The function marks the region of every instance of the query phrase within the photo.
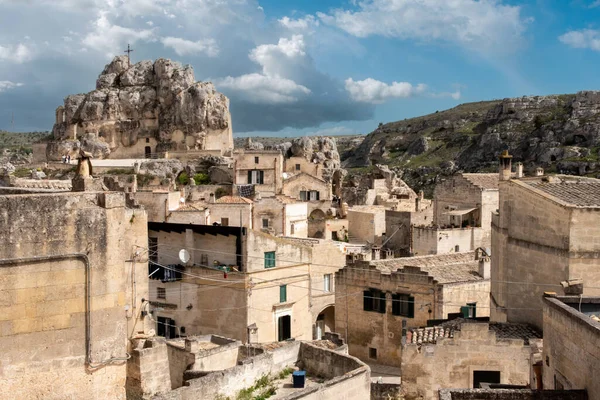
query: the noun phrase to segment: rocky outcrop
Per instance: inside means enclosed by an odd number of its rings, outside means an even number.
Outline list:
[[[140,164],[139,171],[140,174],[164,179],[165,178],[172,179],[177,176],[180,172],[184,170],[183,164],[179,160],[166,159],[162,160],[153,160],[144,162]]]
[[[69,149],[82,148],[98,158],[117,157],[123,158],[144,156],[146,143],[151,143],[152,153],[169,150],[231,150],[233,146],[228,98],[216,91],[211,82],[195,82],[193,69],[189,66],[183,66],[170,60],[161,58],[153,62],[144,60],[129,67],[127,56],[119,56],[106,66],[96,81],[96,90],[87,93],[67,96],[63,105],[56,110],[56,122],[53,129],[54,144],[48,146],[48,159],[57,160]],[[142,139],[144,144],[136,146]]]
[[[497,169],[498,156],[505,148],[514,156],[514,160],[523,162],[527,173],[539,165],[550,171],[575,172],[579,174],[594,174],[600,146],[600,91],[586,91],[571,95],[533,96],[467,104],[425,116],[380,125],[376,130],[369,134],[359,146],[348,152],[343,164],[347,167],[360,167],[378,164],[393,164],[395,169],[403,172],[402,178],[415,190],[424,189],[430,194],[432,188],[439,180],[459,171],[470,172],[488,171]]]

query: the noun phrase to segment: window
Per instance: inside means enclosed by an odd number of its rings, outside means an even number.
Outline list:
[[[319,192],[317,191],[310,191],[309,194],[309,200],[312,201],[318,201],[320,199]]]
[[[262,228],[264,229],[268,229],[269,227],[269,219],[267,218],[262,218]]]
[[[382,313],[386,313],[386,298],[385,293],[379,290],[375,289],[371,289],[363,292],[364,296],[363,301],[364,299],[364,311],[372,311]]]
[[[476,303],[467,303],[467,305],[462,307],[461,308],[461,314],[462,314],[464,318],[476,318]]]
[[[473,388],[482,388],[481,383],[489,383],[500,384],[500,371],[473,371]]]
[[[157,298],[160,299],[166,299],[166,289],[164,288],[158,287],[157,290]]]
[[[158,238],[150,237],[148,238],[149,260],[149,261],[157,263],[158,261],[158,253],[157,255],[158,247]]]
[[[255,157],[254,159],[256,164],[260,163],[259,162],[259,157]]]
[[[273,251],[271,252],[265,252],[264,255],[264,267],[267,268],[271,268],[275,267],[275,252]]]
[[[307,201],[308,199],[307,193],[308,193],[307,191],[303,190],[301,191],[300,192],[300,200],[303,201]]]
[[[229,219],[227,218],[221,218],[221,225],[224,226],[229,226]]]
[[[289,315],[284,315],[286,316],[279,317],[278,320],[278,340],[281,341],[286,340],[291,338],[291,316]]]
[[[392,314],[399,316],[404,316],[408,318],[414,318],[414,297],[407,294],[399,294],[395,293],[397,294],[392,294]]]
[[[201,254],[201,265],[206,266],[208,266],[208,254]]]
[[[281,285],[280,288],[280,303],[284,303],[287,302],[287,285]]]
[[[324,277],[324,291],[326,292],[330,292],[331,290],[331,280],[332,274],[325,274]]]
[[[456,245],[454,250],[457,254],[458,253],[460,249],[459,245]]]
[[[162,317],[158,316],[157,319],[157,335],[162,336],[168,339],[176,337],[176,321],[167,317]]]
[[[248,183],[251,184],[264,184],[264,171],[258,170],[251,170],[249,171],[248,172]]]
[[[290,234],[293,235],[294,235],[295,231],[295,228],[294,223],[291,223],[290,228]]]
[[[377,349],[375,348],[369,348],[369,358],[377,360]]]
[[[145,139],[147,144],[148,143],[150,142],[150,139],[148,138]]]
[[[296,171],[300,171],[301,167],[300,164],[295,164],[295,169]]]

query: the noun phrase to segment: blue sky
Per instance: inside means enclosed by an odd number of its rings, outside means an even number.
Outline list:
[[[91,91],[103,66],[130,43],[134,46],[133,61],[168,57],[193,66],[198,80],[210,80],[230,98],[234,132],[237,136],[369,133],[381,122],[388,122],[441,110],[466,102],[527,95],[540,95],[600,89],[600,0],[288,0],[0,0],[0,129],[10,129],[11,114],[15,113],[15,131],[51,130],[55,109],[67,94]]]

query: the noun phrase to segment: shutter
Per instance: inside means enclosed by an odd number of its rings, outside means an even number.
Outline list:
[[[469,306],[461,306],[460,308],[460,312],[464,318],[469,318]]]
[[[259,171],[259,184],[264,184],[264,171]]]
[[[176,324],[175,320],[171,319],[167,319],[170,326],[168,326],[169,330],[169,338],[175,338],[177,337],[176,332]]]
[[[363,293],[364,297],[363,309],[366,311],[372,311],[372,304],[373,302],[371,296],[372,298],[372,294],[371,291],[367,290],[366,289]]]
[[[287,302],[287,285],[281,285],[280,288],[280,303],[284,303]]]
[[[316,199],[317,201],[320,200],[320,193],[318,190],[316,193]]]
[[[307,201],[307,192],[305,191],[300,191],[300,200],[303,201]]]
[[[380,300],[379,305],[379,312],[385,314],[386,312],[386,293],[384,292],[379,292],[379,296]]]
[[[248,176],[247,183],[249,184],[253,183],[252,180],[252,171],[248,171]]]
[[[476,318],[476,305],[474,304],[470,307],[472,307],[472,317],[475,318]]]
[[[408,298],[408,318],[414,318],[414,297],[410,296]]]
[[[398,294],[392,294],[392,314],[395,315],[400,315],[401,304],[400,301],[400,295]]]

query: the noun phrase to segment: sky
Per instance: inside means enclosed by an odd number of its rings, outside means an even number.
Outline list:
[[[0,0],[0,129],[10,130],[14,113],[14,131],[51,131],[55,110],[67,95],[92,91],[98,75],[109,61],[132,44],[132,62],[165,57],[193,66],[198,81],[212,81],[230,100],[234,136],[285,136],[369,133],[379,124],[431,113],[467,102],[523,96],[557,94],[600,89],[600,0],[155,0]]]

